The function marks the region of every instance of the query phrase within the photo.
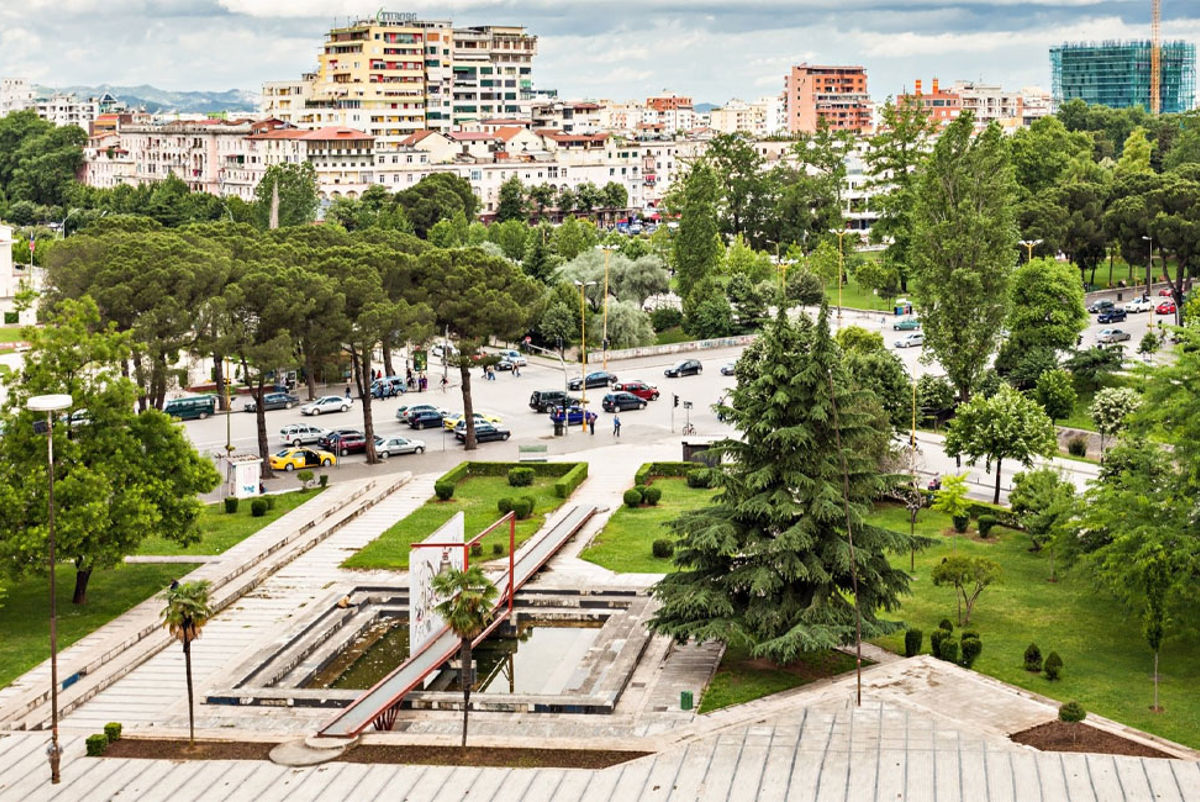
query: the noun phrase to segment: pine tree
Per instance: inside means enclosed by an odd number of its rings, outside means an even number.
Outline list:
[[[660,581],[652,590],[661,605],[650,625],[656,631],[681,639],[713,640],[748,645],[755,655],[786,664],[806,652],[854,642],[855,609],[843,493],[844,460],[864,639],[899,629],[901,624],[877,618],[878,612],[895,610],[908,587],[908,575],[888,565],[887,552],[903,552],[918,544],[912,537],[864,523],[874,501],[894,478],[881,473],[878,458],[887,450],[888,424],[871,398],[853,387],[829,330],[826,307],[815,325],[805,316],[795,325],[780,314],[739,362],[738,385],[726,412],[744,438],[724,441],[714,448],[726,459],[718,470],[721,489],[709,506],[681,514],[671,525],[680,538],[674,561],[680,570]],[[835,403],[841,446],[835,429]]]

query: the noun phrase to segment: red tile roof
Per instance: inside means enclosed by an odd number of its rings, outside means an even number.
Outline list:
[[[448,134],[450,139],[461,142],[482,142],[495,140],[497,137],[493,134],[481,132],[471,132],[457,131]]]

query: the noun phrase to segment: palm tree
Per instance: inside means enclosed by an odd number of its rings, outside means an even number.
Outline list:
[[[491,619],[493,604],[498,594],[497,589],[476,564],[465,571],[450,569],[433,577],[433,588],[437,595],[445,599],[434,608],[461,641],[459,653],[461,662],[460,681],[464,695],[462,746],[466,747],[470,691],[473,683],[472,660],[472,641],[480,634]]]
[[[194,745],[194,729],[193,688],[190,643],[199,637],[203,628],[212,614],[209,604],[209,582],[205,580],[180,584],[174,581],[165,594],[166,605],[161,614],[164,625],[175,638],[181,641],[185,658],[189,711],[189,745]]]

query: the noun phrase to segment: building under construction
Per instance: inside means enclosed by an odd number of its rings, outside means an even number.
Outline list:
[[[1056,105],[1075,98],[1116,108],[1138,106],[1151,110],[1152,58],[1153,48],[1150,40],[1140,41],[1089,43],[1066,43],[1051,48],[1052,94]],[[1179,40],[1160,44],[1160,113],[1175,113],[1191,110],[1195,102],[1196,57],[1194,43]]]

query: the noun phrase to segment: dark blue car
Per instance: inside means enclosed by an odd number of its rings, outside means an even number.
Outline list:
[[[568,425],[578,425],[583,423],[584,419],[584,410],[578,406],[572,406],[566,410],[565,417]],[[563,408],[559,407],[551,411],[550,416],[553,422],[557,423],[563,421],[564,417],[564,412]]]

